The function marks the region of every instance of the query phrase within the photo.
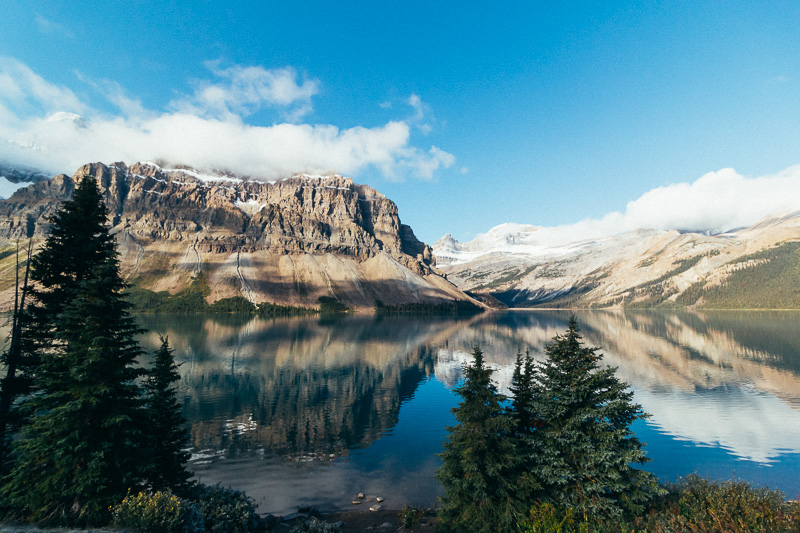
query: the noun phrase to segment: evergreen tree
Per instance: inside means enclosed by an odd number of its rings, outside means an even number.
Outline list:
[[[626,511],[637,513],[659,490],[654,476],[630,465],[636,463],[643,464],[648,460],[640,442],[630,429],[632,423],[647,416],[638,404],[632,402],[633,393],[615,377],[615,368],[600,369],[598,365],[602,357],[596,350],[582,345],[575,318],[571,316],[566,335],[558,335],[546,349],[548,358],[540,370],[535,403],[545,423],[536,440],[538,461],[537,474],[544,486],[546,499],[558,505],[565,505],[584,518],[617,516]]]
[[[167,339],[161,337],[162,344],[156,354],[145,385],[148,395],[150,449],[152,454],[150,461],[153,469],[148,476],[152,490],[156,491],[170,489],[182,495],[190,487],[189,478],[193,475],[184,468],[191,454],[183,450],[188,436],[183,426],[185,422],[181,414],[180,405],[177,399],[174,384],[180,380],[180,375]]]
[[[538,456],[537,440],[541,434],[536,430],[544,424],[537,411],[538,407],[536,403],[536,366],[528,351],[523,358],[522,353],[518,351],[510,387],[511,399],[508,411],[515,423],[515,428],[514,432],[517,462],[516,468],[512,476],[516,484],[519,497],[524,501],[530,502],[541,498],[541,484],[537,474]]]
[[[109,506],[121,500],[130,488],[141,485],[147,450],[142,427],[145,421],[141,391],[135,380],[143,373],[134,366],[141,351],[133,336],[140,332],[120,291],[126,286],[121,278],[114,241],[106,226],[107,211],[94,178],[88,175],[81,181],[74,194],[51,219],[51,231],[43,247],[33,259],[31,277],[35,284],[29,322],[23,335],[39,364],[32,370],[33,392],[23,403],[22,410],[29,418],[15,442],[16,464],[5,481],[0,495],[19,515],[33,520],[55,523],[95,524],[107,522]]]
[[[459,405],[453,409],[458,425],[446,428],[450,434],[441,456],[443,463],[436,475],[446,490],[439,513],[442,528],[451,531],[476,532],[506,531],[511,529],[516,520],[514,513],[519,507],[512,474],[516,464],[514,440],[512,434],[514,430],[514,421],[507,413],[502,405],[506,398],[500,394],[491,379],[493,370],[486,367],[481,350],[476,346],[473,352],[474,362],[464,367],[465,381],[456,391],[461,398]]]
[[[536,412],[535,399],[536,367],[532,357],[526,352],[524,358],[520,350],[517,354],[510,388],[511,398],[510,413],[516,422],[515,437],[520,438],[531,435],[536,428],[543,423]]]

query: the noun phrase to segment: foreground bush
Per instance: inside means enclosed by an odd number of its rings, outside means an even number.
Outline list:
[[[669,493],[652,505],[649,514],[636,520],[637,530],[660,532],[672,531],[689,532],[763,532],[776,533],[800,531],[800,506],[795,502],[786,502],[784,494],[780,491],[754,487],[744,481],[712,481],[692,474],[674,485],[667,486]]]
[[[111,508],[113,523],[116,527],[128,528],[144,533],[190,533],[205,532],[244,533],[262,530],[259,517],[256,513],[254,501],[247,497],[245,493],[228,488],[201,485],[195,488],[193,498],[180,498],[168,490],[151,493],[130,494],[119,504]]]
[[[533,505],[527,519],[521,523],[519,529],[526,533],[609,533],[622,531],[636,533],[642,532],[659,533],[779,533],[800,532],[800,505],[796,502],[786,502],[784,494],[779,491],[754,487],[743,481],[713,481],[691,474],[676,484],[668,485],[666,494],[654,500],[642,515],[629,520],[614,520],[600,521],[582,516],[570,508],[557,507],[548,503]]]
[[[260,530],[260,519],[256,512],[255,502],[243,492],[228,488],[224,488],[218,485],[212,486],[201,485],[196,490],[194,501],[195,506],[203,518],[206,532],[243,533]]]
[[[339,526],[319,519],[315,517],[311,517],[306,520],[292,527],[289,533],[338,533],[340,530]]]
[[[200,532],[204,531],[203,519],[193,504],[176,496],[170,491],[166,490],[150,494],[141,492],[135,495],[129,494],[122,502],[111,508],[114,526],[125,528],[129,528],[142,533],[179,533]]]
[[[423,511],[412,506],[405,505],[400,512],[399,515],[402,527],[407,529],[411,529],[419,525],[423,515]]]

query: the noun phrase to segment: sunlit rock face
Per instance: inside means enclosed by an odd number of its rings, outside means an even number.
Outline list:
[[[60,202],[70,198],[78,182],[85,176],[95,177],[102,188],[121,255],[123,273],[144,288],[174,293],[187,287],[194,276],[203,273],[212,289],[208,301],[240,295],[256,303],[264,301],[291,305],[316,306],[321,296],[333,298],[353,308],[373,308],[377,300],[387,304],[445,301],[468,298],[436,272],[430,247],[417,239],[411,229],[400,222],[395,204],[377,191],[340,175],[322,176],[299,175],[272,183],[220,174],[204,174],[186,168],[166,169],[152,163],[106,165],[97,163],[82,166],[73,176],[61,175],[20,190],[0,204],[0,245],[31,237],[41,240],[48,232],[47,216],[53,213]],[[8,287],[11,273],[7,267],[2,288]]]

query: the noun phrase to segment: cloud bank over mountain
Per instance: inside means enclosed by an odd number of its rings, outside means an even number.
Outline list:
[[[674,229],[698,232],[719,233],[750,225],[767,216],[790,213],[800,210],[800,164],[788,168],[776,174],[757,177],[746,177],[729,168],[705,174],[692,183],[678,183],[653,189],[627,204],[625,212],[612,212],[597,220],[588,219],[573,225],[563,226],[559,229],[586,238],[618,234],[642,228],[667,230]]]
[[[503,251],[517,253],[542,253],[543,249],[557,248],[568,244],[614,236],[641,229],[672,230],[716,234],[752,225],[767,217],[800,212],[800,165],[795,165],[775,174],[757,177],[746,177],[729,168],[705,174],[691,183],[678,183],[652,189],[627,204],[624,211],[611,212],[600,218],[587,218],[576,223],[549,227],[512,223],[502,224],[476,236],[471,242],[458,246],[462,251],[472,255]],[[440,248],[438,254],[453,254]]]
[[[50,82],[16,59],[0,56],[0,160],[36,167],[52,173],[71,172],[88,161],[122,161],[157,160],[269,179],[288,176],[299,172],[356,174],[369,168],[377,169],[387,179],[401,179],[407,176],[431,180],[437,170],[451,166],[456,160],[453,155],[435,146],[421,148],[411,143],[411,124],[404,120],[391,120],[380,126],[342,128],[328,124],[304,124],[297,121],[313,111],[312,98],[320,91],[321,83],[289,67],[271,70],[256,66],[221,66],[219,61],[205,63],[212,79],[193,80],[193,92],[173,98],[166,110],[147,109],[138,100],[127,95],[119,83],[113,80],[91,80],[78,72],[79,78],[102,94],[115,107],[116,113],[101,112],[83,101],[70,89]],[[285,122],[262,126],[247,124],[247,116],[267,107],[277,112]]]

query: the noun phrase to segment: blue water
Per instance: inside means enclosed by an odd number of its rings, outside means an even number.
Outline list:
[[[141,339],[146,347],[157,348],[158,334],[167,335],[181,365],[184,414],[190,425],[192,459],[190,466],[199,480],[246,490],[265,512],[287,514],[306,504],[325,510],[350,509],[357,493],[386,498],[386,508],[434,505],[441,488],[434,478],[447,426],[455,423],[450,409],[459,401],[453,391],[474,344],[481,345],[501,390],[507,388],[518,348],[542,359],[544,344],[566,329],[567,313],[534,311],[486,314],[469,320],[378,319],[362,316],[331,320],[308,318],[264,321],[239,317],[141,317],[142,325],[152,331]],[[643,467],[667,482],[694,472],[717,479],[737,478],[783,490],[790,498],[800,495],[800,344],[797,325],[800,313],[598,312],[577,314],[585,343],[600,347],[605,360],[634,391],[634,398],[652,417],[633,426],[652,461]]]

